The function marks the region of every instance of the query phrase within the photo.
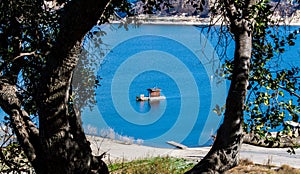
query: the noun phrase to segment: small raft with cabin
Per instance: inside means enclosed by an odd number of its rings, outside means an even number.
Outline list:
[[[159,100],[165,100],[166,98],[167,97],[163,96],[160,94],[161,90],[160,88],[154,87],[156,88],[151,88],[147,89],[147,90],[149,94],[150,95],[146,96],[143,94],[139,94],[141,95],[136,97],[136,101],[146,101],[150,100],[148,101]]]

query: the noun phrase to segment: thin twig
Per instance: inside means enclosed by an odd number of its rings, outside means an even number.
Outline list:
[[[300,99],[300,95],[296,93],[295,92],[288,89],[283,86],[279,85],[277,86],[284,90],[295,96]]]
[[[36,55],[35,52],[36,51],[31,51],[33,52],[19,53],[21,54],[17,56],[12,59],[12,61],[14,61],[18,59],[19,58],[26,56]]]

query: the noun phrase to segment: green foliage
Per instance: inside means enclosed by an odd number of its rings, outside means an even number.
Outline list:
[[[2,147],[0,152],[2,157],[0,161],[0,172],[3,173],[18,173],[22,172],[29,173],[33,173],[33,170],[30,164],[21,148],[18,144],[14,143],[11,144],[5,147]]]
[[[221,107],[217,104],[213,110],[213,112],[214,112],[219,116],[220,116],[224,113],[226,106],[224,105]]]
[[[39,0],[14,0],[10,1],[0,1],[0,61],[0,71],[7,74],[12,72],[13,67],[17,67],[20,72],[17,84],[18,90],[18,94],[21,100],[23,108],[32,116],[38,116],[35,97],[39,88],[37,83],[42,71],[46,64],[46,60],[45,58],[54,43],[59,32],[59,25],[61,10],[64,9],[60,5],[66,2],[65,0],[57,1],[57,5],[52,7]],[[74,73],[78,77],[83,78],[84,84],[74,81],[74,92],[72,98],[70,98],[71,104],[75,101],[78,103],[77,107],[90,106],[96,102],[93,98],[94,94],[95,80],[97,85],[99,80],[94,76],[94,70],[97,58],[95,57],[91,60],[86,59],[89,53],[85,50],[83,50],[81,56],[82,58],[78,65],[77,72]],[[99,23],[107,22],[112,14],[116,12],[124,12],[130,14],[130,4],[125,0],[120,1],[112,0],[107,6],[105,11],[100,18]],[[103,47],[100,36],[94,43],[99,44],[93,46],[96,48]],[[92,37],[94,33],[91,30],[87,35],[87,37]],[[97,31],[96,34],[104,34],[98,31]]]
[[[13,134],[7,123],[5,123],[0,125],[0,143],[1,141],[0,150],[0,173],[33,173],[33,170],[30,164],[21,148],[18,143],[17,143]]]
[[[295,135],[290,126],[284,123],[288,120],[299,121],[299,117],[300,109],[299,105],[300,99],[300,84],[299,79],[300,71],[300,67],[282,67],[281,64],[285,62],[285,52],[287,47],[295,45],[295,41],[300,30],[297,29],[292,32],[288,32],[280,31],[278,21],[272,20],[270,16],[273,12],[273,7],[269,5],[269,0],[264,0],[252,6],[253,15],[252,16],[254,20],[252,29],[253,31],[253,45],[251,63],[251,70],[249,79],[248,92],[249,90],[245,106],[245,123],[244,128],[246,132],[253,132],[261,137],[265,142],[271,146],[276,142],[278,142],[282,136],[286,136],[293,138]],[[225,60],[223,67],[226,77],[230,80],[233,67],[233,62],[230,60]],[[268,132],[280,129],[281,127],[285,128],[275,137],[267,136]],[[285,27],[286,31],[289,27]]]
[[[101,77],[94,74],[103,62],[103,59],[107,52],[111,50],[111,47],[102,41],[102,37],[106,35],[106,32],[102,31],[100,26],[94,26],[85,37],[82,48],[81,53],[79,56],[79,60],[76,67],[74,71],[72,82],[72,95],[70,99],[70,104],[75,104],[76,109],[82,109],[86,107],[92,109],[96,102],[95,95],[95,89],[101,85]]]
[[[55,39],[55,37],[58,31],[57,27],[57,23],[59,15],[54,11],[50,11],[43,9],[45,8],[43,2],[38,0],[15,0],[11,1],[1,1],[0,4],[1,9],[0,14],[0,39],[1,37],[0,56],[1,60],[0,65],[0,71],[8,74],[16,67],[21,70],[19,75],[23,77],[22,81],[18,82],[19,92],[25,110],[28,110],[28,113],[33,115],[36,114],[36,106],[33,101],[36,87],[36,82],[45,63],[44,55],[45,55],[51,46]]]
[[[133,13],[131,11],[131,4],[126,0],[112,0],[108,5],[105,11],[102,15],[99,21],[99,24],[103,24],[104,23],[109,22],[110,17],[114,14],[118,16],[117,13],[125,13],[129,16],[133,15]]]
[[[259,21],[258,26],[255,26],[253,43],[253,47],[251,63],[251,73],[250,82],[248,87],[249,91],[248,98],[246,102],[246,119],[245,130],[256,133],[264,137],[266,136],[267,132],[276,130],[281,127],[285,127],[282,132],[272,139],[265,139],[270,145],[280,139],[280,137],[284,135],[293,136],[290,127],[284,123],[288,120],[299,121],[299,105],[300,99],[298,94],[300,89],[298,78],[300,71],[299,67],[281,67],[280,64],[285,61],[284,55],[285,49],[289,46],[294,46],[296,37],[299,32],[296,30],[293,32],[287,34],[273,30],[275,28],[270,28],[267,21]]]
[[[188,160],[184,159],[168,157],[156,157],[154,158],[145,159],[141,160],[137,160],[130,162],[125,162],[117,163],[109,165],[109,169],[111,173],[126,173],[139,174],[137,173],[146,174],[152,174],[150,173],[156,174],[160,173],[161,174],[168,173],[172,174],[176,174],[183,173],[193,167],[194,163],[188,161]]]

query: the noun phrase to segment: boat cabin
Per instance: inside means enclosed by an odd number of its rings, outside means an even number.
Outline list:
[[[147,89],[149,93],[149,96],[152,97],[159,97],[160,95],[161,89],[159,88],[154,87],[156,88],[151,88]]]
[[[143,95],[145,94],[139,94],[141,95],[136,97],[136,101],[144,101],[148,100],[152,101],[157,100],[163,100],[167,98],[165,96],[161,96],[161,89],[156,87],[155,88],[151,88],[147,89],[147,90],[149,94],[150,95],[146,97],[146,96]]]

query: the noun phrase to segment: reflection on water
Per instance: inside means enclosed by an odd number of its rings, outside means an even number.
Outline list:
[[[136,101],[136,102],[139,107],[137,108],[139,108],[138,112],[143,113],[145,113],[149,111],[149,106],[150,108],[149,103],[148,101]]]
[[[136,101],[136,103],[137,107],[134,108],[138,108],[137,112],[144,113],[146,113],[150,111],[151,110],[156,111],[154,110],[158,110],[162,107],[160,107],[160,102],[162,101],[158,100],[151,100],[147,101]]]
[[[149,104],[152,109],[158,109],[160,104],[160,100],[151,100],[153,101],[149,101]]]
[[[99,69],[97,74],[102,78],[101,85],[96,91],[96,97],[98,113],[85,113],[90,118],[84,120],[84,124],[96,125],[99,129],[110,127],[120,134],[144,140],[144,144],[163,147],[167,146],[165,142],[170,140],[190,146],[206,145],[211,137],[211,130],[216,128],[219,124],[221,117],[217,117],[212,108],[217,104],[222,106],[225,101],[225,95],[226,89],[225,82],[216,86],[214,81],[209,78],[215,71],[213,64],[218,64],[218,59],[211,61],[211,57],[218,57],[214,53],[213,49],[207,42],[201,43],[199,41],[204,40],[196,27],[192,26],[174,26],[144,25],[137,28],[132,28],[127,31],[123,31],[122,28],[112,32],[109,30],[102,29],[108,34],[100,38],[106,43],[112,46],[112,50],[105,55],[105,62]],[[136,96],[147,93],[147,89],[156,86],[160,87],[167,100],[136,102]],[[203,49],[201,44],[205,45]]]

